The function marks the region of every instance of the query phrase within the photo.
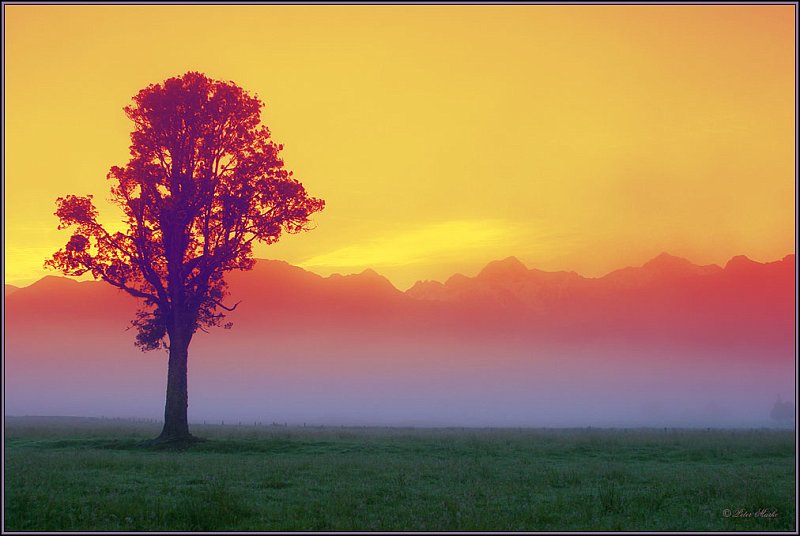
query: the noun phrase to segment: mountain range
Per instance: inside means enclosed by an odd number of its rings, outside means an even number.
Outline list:
[[[742,395],[741,375],[751,380],[748,389],[766,398],[777,388],[786,393],[794,373],[795,317],[795,254],[761,264],[739,255],[724,265],[699,265],[664,253],[640,266],[624,268],[594,279],[571,272],[548,272],[529,268],[514,257],[492,262],[472,278],[457,273],[444,282],[420,281],[403,293],[375,271],[323,277],[281,261],[259,260],[252,271],[229,273],[230,304],[242,302],[228,317],[234,329],[198,333],[190,350],[192,382],[218,394],[221,380],[227,397],[242,397],[240,405],[200,404],[203,416],[227,415],[244,406],[249,415],[259,407],[280,408],[297,396],[293,411],[308,407],[308,399],[323,398],[331,419],[354,414],[380,423],[427,416],[443,423],[458,422],[459,411],[444,411],[435,404],[413,405],[413,399],[464,397],[464,403],[483,400],[486,421],[546,418],[546,414],[515,412],[485,409],[515,391],[522,399],[559,398],[555,385],[570,393],[616,400],[625,389],[651,399],[656,394],[643,386],[665,381],[686,400],[699,394],[696,374],[702,375],[715,405]],[[5,286],[6,387],[8,408],[33,413],[74,406],[73,412],[89,416],[108,404],[109,394],[130,391],[126,399],[140,400],[144,406],[119,405],[137,414],[157,412],[163,373],[162,351],[143,355],[133,348],[133,331],[126,331],[138,303],[105,283],[48,276],[27,287]],[[475,398],[488,381],[498,391]],[[524,376],[539,378],[530,385],[520,381]],[[587,415],[575,408],[574,423]],[[369,407],[384,409],[370,417]]]

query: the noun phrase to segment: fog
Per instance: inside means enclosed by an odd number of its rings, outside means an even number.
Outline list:
[[[232,273],[232,303],[244,302],[231,317],[234,329],[196,333],[189,350],[189,420],[195,422],[338,425],[508,427],[766,427],[779,425],[769,417],[777,398],[795,402],[794,256],[775,263],[734,263],[709,275],[685,262],[665,259],[595,280],[526,270],[516,262],[493,263],[472,281],[462,277],[435,288],[456,294],[429,298],[404,295],[375,273],[325,279],[282,262],[260,261],[251,272]],[[135,331],[126,331],[138,303],[103,283],[47,278],[6,297],[4,375],[6,415],[60,415],[160,419],[163,415],[167,361],[166,351],[143,353],[133,346]]]
[[[535,427],[777,427],[768,415],[778,395],[792,402],[795,390],[793,360],[752,350],[650,347],[609,341],[577,344],[537,344],[511,341],[434,338],[384,338],[357,334],[308,333],[305,337],[272,335],[233,337],[225,330],[197,337],[190,348],[189,375],[189,418],[191,422],[388,426]],[[29,340],[26,344],[10,343],[6,357],[6,415],[60,415],[162,419],[166,376],[166,352],[142,353],[133,347],[130,332],[100,335],[88,341],[66,332],[58,335],[57,352],[53,352],[53,340]]]

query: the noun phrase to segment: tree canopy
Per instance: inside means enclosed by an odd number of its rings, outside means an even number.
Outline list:
[[[111,201],[123,210],[126,231],[108,232],[100,222],[91,195],[59,197],[56,203],[60,229],[73,228],[73,233],[66,245],[45,264],[73,277],[89,273],[143,301],[134,323],[138,329],[136,344],[144,350],[166,347],[166,337],[179,328],[188,331],[189,339],[196,330],[221,325],[228,307],[222,303],[228,291],[223,275],[230,270],[252,269],[254,242],[274,243],[284,233],[296,233],[310,228],[310,216],[324,208],[324,201],[309,196],[301,183],[285,167],[280,155],[283,146],[270,140],[270,130],[260,122],[263,103],[232,82],[215,81],[196,71],[141,89],[124,111],[133,123],[129,163],[111,168],[106,178],[111,181]]]

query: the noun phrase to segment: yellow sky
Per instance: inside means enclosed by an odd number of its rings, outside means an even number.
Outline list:
[[[703,263],[721,263],[740,253],[765,262],[795,251],[795,104],[794,5],[643,6],[517,5],[406,6],[5,5],[5,192],[5,281],[23,285],[44,275],[43,260],[67,241],[66,233],[55,230],[54,198],[69,193],[94,194],[110,223],[116,215],[106,203],[108,167],[127,162],[130,124],[121,109],[141,87],[193,69],[236,83],[268,103],[264,115],[276,141],[285,143],[284,160],[312,194],[327,200],[314,230],[256,250],[257,256],[283,259],[323,274],[358,272],[370,266],[404,289],[418,279],[442,279],[455,272],[472,275],[489,260],[515,255],[530,266],[598,275],[625,265],[638,265],[664,250]]]

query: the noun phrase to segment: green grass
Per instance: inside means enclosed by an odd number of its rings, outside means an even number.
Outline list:
[[[8,418],[6,422],[5,459],[5,531],[545,531],[625,530],[650,531],[791,531],[795,529],[795,438],[791,431],[626,430],[583,429],[573,430],[326,428],[195,426],[192,433],[208,439],[183,451],[167,451],[144,446],[144,440],[158,435],[158,425],[118,421]],[[753,517],[724,517],[723,510],[753,512]],[[775,519],[755,516],[763,508],[777,512]]]

